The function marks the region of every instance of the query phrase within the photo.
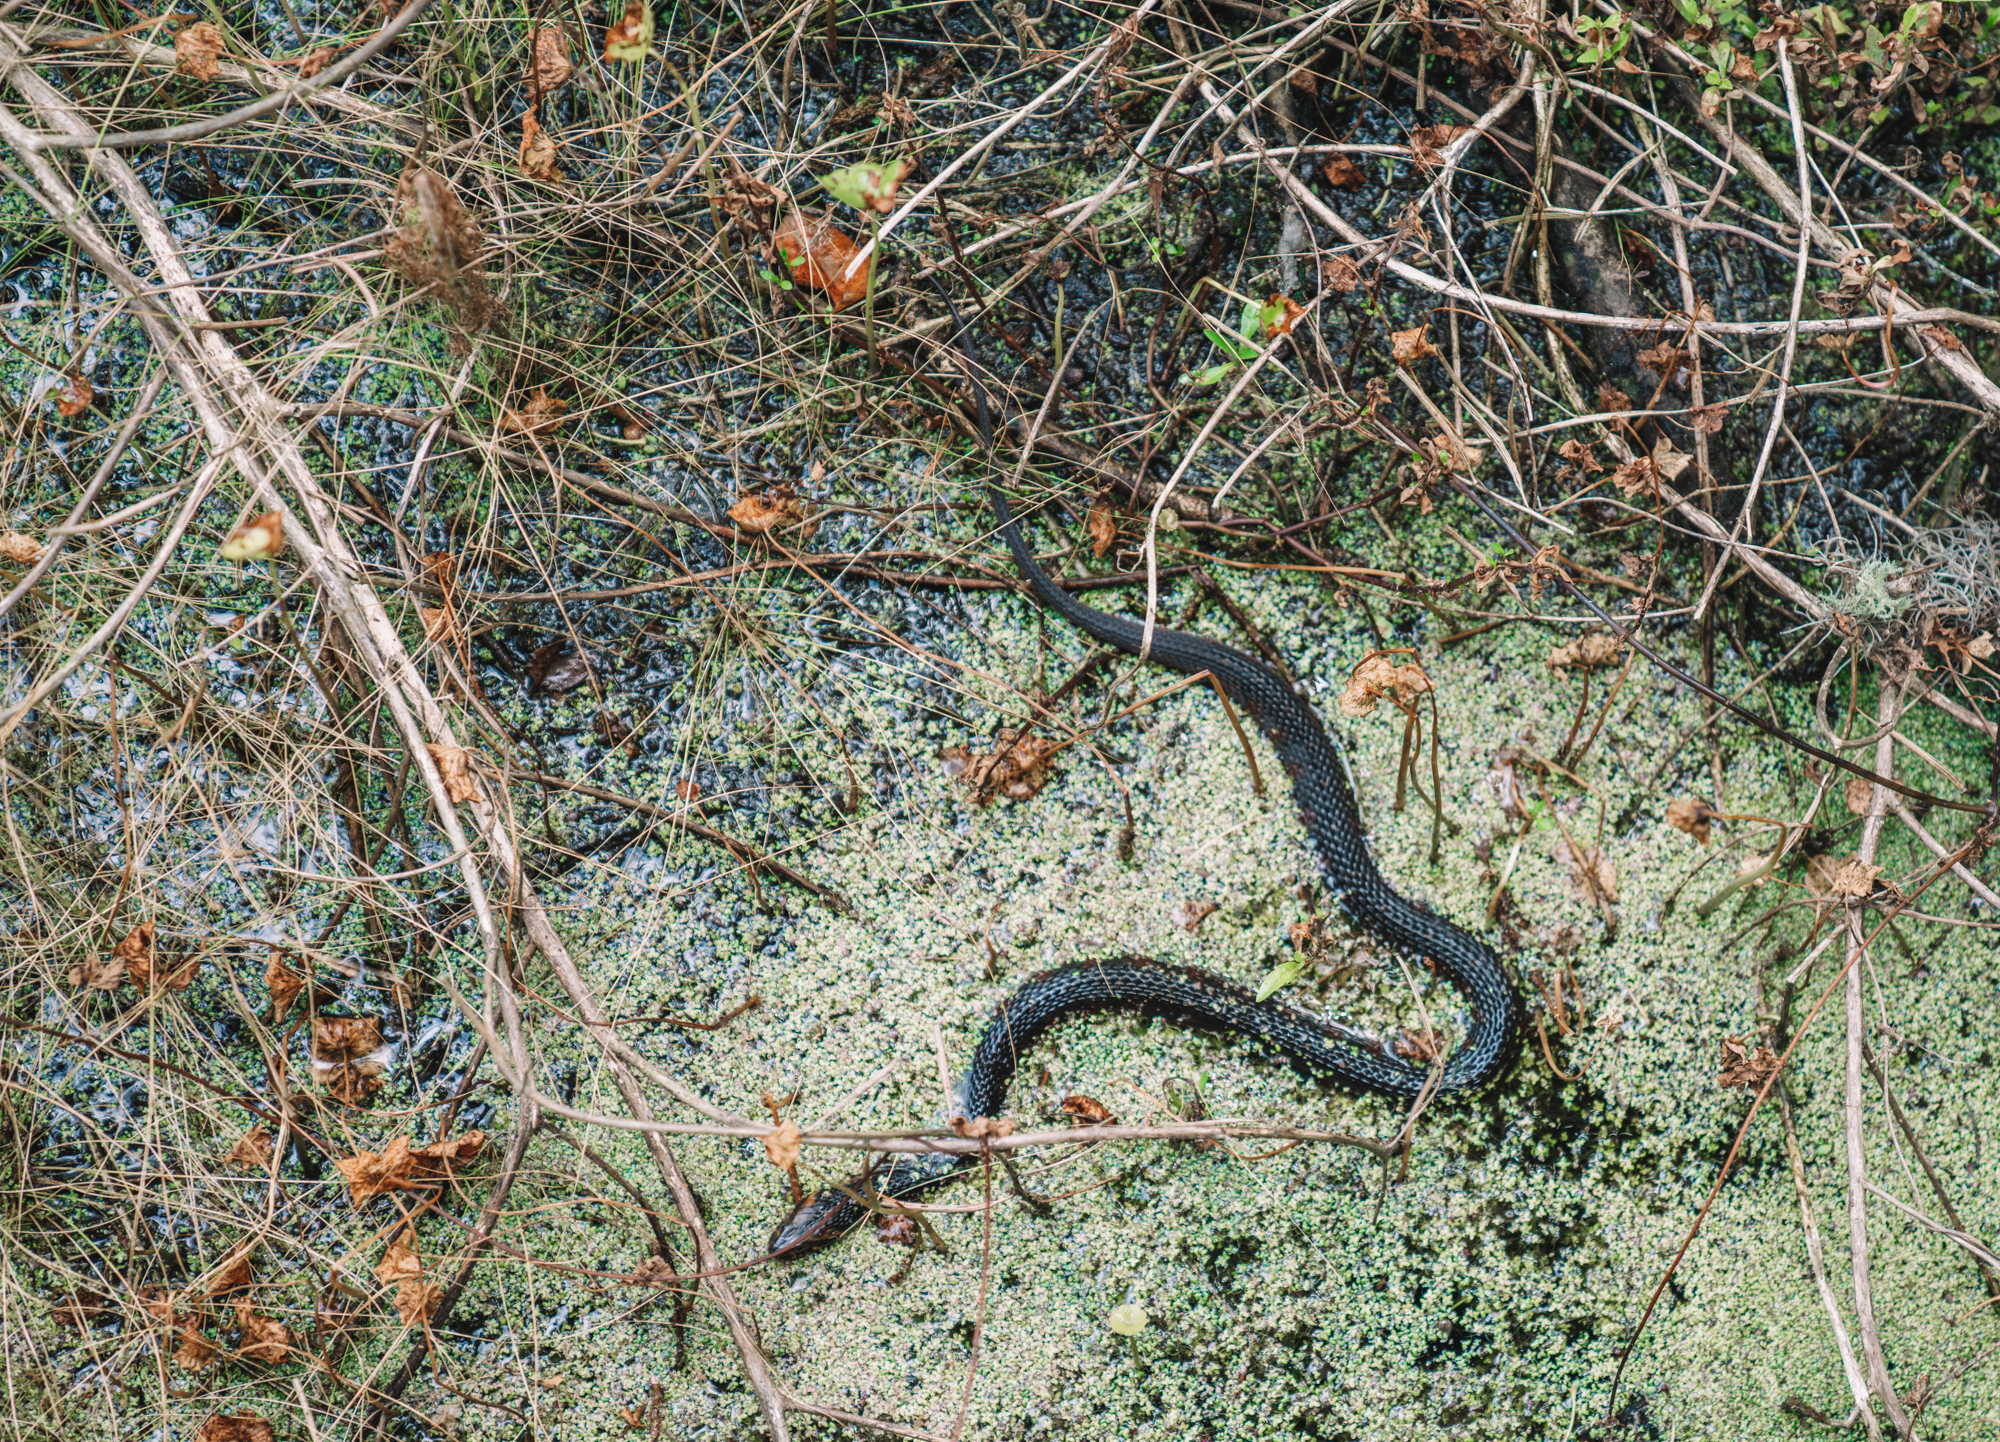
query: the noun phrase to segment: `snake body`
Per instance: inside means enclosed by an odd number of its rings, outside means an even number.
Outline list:
[[[1382,940],[1434,966],[1455,985],[1471,1010],[1467,1035],[1444,1065],[1438,1091],[1469,1092],[1491,1082],[1513,1060],[1523,1031],[1520,1001],[1491,949],[1481,940],[1407,900],[1388,885],[1372,858],[1341,760],[1315,711],[1278,673],[1249,655],[1216,641],[1156,626],[1148,643],[1142,623],[1084,605],[1055,584],[1037,562],[999,488],[988,482],[994,518],[1020,572],[1041,605],[1098,641],[1190,674],[1209,672],[1267,736],[1291,779],[1294,798],[1326,881],[1350,914]],[[966,1117],[998,1117],[1018,1058],[1054,1022],[1081,1011],[1114,1008],[1137,1010],[1257,1037],[1306,1069],[1354,1087],[1394,1097],[1416,1097],[1431,1073],[1394,1056],[1375,1038],[1273,1001],[1262,1002],[1236,984],[1206,971],[1126,958],[1058,968],[1032,977],[997,1009],[954,1096],[955,1110]],[[867,1212],[852,1193],[909,1196],[970,1162],[964,1154],[930,1153],[895,1156],[840,1188],[824,1190],[795,1209],[775,1231],[769,1250],[774,1256],[836,1238]],[[982,389],[979,415],[991,452],[991,430]]]

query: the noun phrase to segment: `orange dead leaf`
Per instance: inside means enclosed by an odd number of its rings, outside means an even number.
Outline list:
[[[243,1134],[223,1158],[223,1164],[253,1172],[267,1170],[274,1156],[272,1138],[261,1125],[255,1125]]]
[[[372,1017],[347,1017],[322,1014],[313,1018],[311,1033],[311,1055],[316,1064],[326,1065],[363,1060],[380,1051],[383,1044],[378,1022]]]
[[[1832,878],[1829,890],[1833,897],[1866,898],[1876,889],[1878,878],[1884,870],[1881,866],[1850,859],[1839,867]]]
[[[1072,1094],[1064,1097],[1059,1105],[1073,1126],[1096,1126],[1112,1124],[1116,1119],[1110,1109],[1096,1099],[1084,1094]]]
[[[463,748],[427,743],[427,748],[438,769],[449,799],[453,804],[474,803],[483,799],[483,795],[469,768],[469,752]]]
[[[773,1166],[790,1173],[796,1166],[801,1156],[801,1131],[794,1121],[786,1120],[773,1131],[764,1135],[762,1139],[768,1158]]]
[[[1583,636],[1555,648],[1549,654],[1548,665],[1559,674],[1564,674],[1567,667],[1580,667],[1590,671],[1618,664],[1623,652],[1623,644],[1617,637],[1607,633],[1598,632]]]
[[[356,1207],[380,1194],[404,1190],[412,1168],[410,1138],[400,1137],[391,1141],[383,1154],[364,1152],[336,1160],[335,1166],[349,1186],[351,1201]]]
[[[528,77],[533,95],[546,98],[567,83],[574,71],[568,34],[561,25],[542,25],[533,29]]]
[[[240,1242],[232,1248],[209,1274],[203,1284],[203,1298],[211,1298],[250,1286],[253,1280],[251,1262],[256,1244],[254,1240]]]
[[[1320,166],[1321,177],[1331,186],[1350,191],[1360,188],[1365,182],[1365,172],[1352,158],[1344,154],[1333,154],[1324,158]]]
[[[310,53],[298,61],[298,73],[301,79],[309,79],[321,73],[334,58],[334,51],[330,48],[324,48]]]
[[[1720,1044],[1720,1072],[1716,1081],[1722,1088],[1761,1088],[1765,1081],[1778,1070],[1779,1059],[1768,1045],[1760,1044],[1752,1051],[1746,1042],[1736,1036],[1725,1036]]]
[[[222,559],[240,562],[268,559],[281,553],[285,546],[282,513],[272,511],[252,518],[235,527],[224,540],[218,551]]]
[[[407,1325],[414,1325],[429,1317],[441,1293],[439,1288],[424,1281],[420,1259],[416,1249],[415,1227],[406,1227],[401,1236],[388,1244],[382,1262],[373,1269],[375,1277],[385,1285],[395,1285],[395,1307],[400,1318]]]
[[[274,1429],[268,1420],[254,1413],[235,1414],[213,1413],[201,1423],[195,1434],[195,1442],[274,1442]]]
[[[846,269],[861,249],[855,241],[833,226],[828,218],[794,209],[778,226],[772,238],[773,258],[786,266],[792,282],[825,292],[835,311],[865,297],[875,257],[849,279]]]
[[[605,32],[604,58],[608,61],[638,62],[644,60],[650,52],[656,24],[647,0],[629,0],[621,18],[608,25]]]
[[[543,129],[534,111],[530,110],[524,114],[518,160],[521,172],[529,178],[544,181],[556,181],[562,177],[556,163],[556,143]]]
[[[226,47],[225,37],[214,24],[201,20],[184,28],[175,37],[176,68],[178,73],[202,80],[213,80],[219,72],[219,60]]]
[[[19,565],[31,565],[40,559],[42,547],[26,534],[13,530],[9,530],[0,535],[0,557]]]
[[[503,408],[498,427],[502,432],[537,435],[550,433],[560,425],[568,407],[567,403],[549,395],[544,387],[538,387],[519,410]]]
[[[274,1020],[281,1020],[306,983],[304,977],[289,967],[280,951],[275,947],[270,950],[265,977],[272,999]]]
[[[1094,557],[1103,558],[1116,542],[1118,531],[1115,515],[1108,505],[1098,501],[1091,509],[1086,524],[1087,533],[1091,539]]]
[[[274,1319],[257,1312],[248,1300],[238,1300],[235,1304],[236,1319],[240,1335],[239,1355],[248,1360],[273,1365],[285,1362],[292,1340],[289,1329]]]
[[[1343,256],[1333,255],[1322,258],[1320,270],[1323,287],[1329,291],[1339,294],[1351,293],[1361,285],[1360,271],[1352,261]]]
[[[1426,337],[1427,326],[1419,326],[1413,329],[1391,333],[1392,358],[1398,365],[1409,366],[1423,359],[1440,355]]]
[[[1282,312],[1275,320],[1267,320],[1263,328],[1266,339],[1292,334],[1298,323],[1306,313],[1304,307],[1287,296],[1274,292],[1269,295],[1267,305]]]
[[[1433,684],[1418,662],[1397,665],[1387,652],[1371,652],[1358,664],[1338,699],[1338,707],[1345,715],[1358,716],[1372,712],[1380,700],[1389,700],[1407,714],[1413,710],[1419,697],[1432,691]]]
[[[71,372],[66,375],[64,383],[53,392],[54,402],[59,415],[66,419],[76,417],[89,408],[94,395],[93,387],[80,373]]]
[[[685,803],[698,800],[703,794],[702,789],[698,782],[685,778],[676,782],[674,788],[674,793],[677,799]]]
[[[806,511],[789,486],[781,485],[764,492],[744,496],[729,508],[726,514],[739,528],[757,535],[764,535],[778,528],[787,527],[807,520]]]
[[[1694,798],[1676,798],[1667,808],[1666,819],[1670,825],[1685,832],[1704,845],[1711,844],[1710,823],[1719,818],[1719,814],[1705,802]]]

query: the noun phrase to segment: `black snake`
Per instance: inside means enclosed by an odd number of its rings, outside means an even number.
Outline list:
[[[1142,623],[1085,606],[1058,587],[1036,562],[1003,495],[989,477],[987,488],[999,529],[1031,591],[1043,606],[1101,642],[1190,674],[1209,672],[1267,736],[1291,779],[1294,797],[1326,881],[1353,917],[1388,943],[1430,963],[1462,993],[1472,1013],[1467,1036],[1442,1069],[1439,1091],[1466,1092],[1491,1082],[1512,1060],[1521,1037],[1522,1007],[1495,954],[1484,942],[1399,895],[1381,875],[1370,852],[1340,758],[1313,708],[1271,667],[1225,644],[1156,625],[1146,645]],[[1378,1039],[1272,1001],[1260,1002],[1243,987],[1206,971],[1123,957],[1062,967],[1031,977],[997,1009],[953,1098],[958,1115],[998,1117],[1018,1058],[1052,1023],[1078,1012],[1108,1008],[1133,1009],[1259,1038],[1308,1070],[1362,1089],[1396,1097],[1416,1097],[1431,1074],[1390,1054]],[[964,1154],[897,1155],[839,1188],[824,1190],[797,1207],[774,1232],[769,1253],[783,1254],[840,1236],[867,1213],[852,1193],[908,1196],[972,1161]],[[992,432],[986,395],[968,355],[987,454],[992,455]]]

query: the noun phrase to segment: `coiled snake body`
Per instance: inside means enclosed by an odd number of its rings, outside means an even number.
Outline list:
[[[1294,797],[1325,879],[1352,916],[1386,942],[1435,966],[1461,992],[1471,1012],[1467,1036],[1442,1070],[1440,1092],[1480,1089],[1511,1062],[1521,1037],[1521,1003],[1487,944],[1400,896],[1382,877],[1366,844],[1355,802],[1333,744],[1312,708],[1273,670],[1239,650],[1198,636],[1155,626],[1146,656],[1188,674],[1209,672],[1268,737],[1291,779]],[[1053,1022],[1078,1012],[1109,1008],[1138,1010],[1257,1037],[1307,1069],[1361,1089],[1396,1097],[1416,1097],[1430,1073],[1390,1055],[1377,1039],[1275,1002],[1259,1002],[1244,988],[1212,973],[1130,958],[1061,967],[1032,977],[997,1009],[954,1096],[957,1112],[968,1117],[998,1116],[1018,1058]],[[972,1160],[965,1155],[898,1155],[840,1188],[823,1191],[801,1205],[776,1229],[769,1252],[781,1254],[835,1238],[856,1224],[866,1211],[849,1193],[906,1196],[942,1179]],[[1133,655],[1141,654],[1145,630],[1139,622],[1084,606],[1056,585],[1035,561],[1000,490],[989,481],[988,491],[999,527],[1023,576],[1040,604],[1099,641]],[[982,389],[979,411],[990,454],[991,433]]]

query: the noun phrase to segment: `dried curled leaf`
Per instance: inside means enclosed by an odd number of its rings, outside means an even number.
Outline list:
[[[226,41],[221,31],[209,21],[199,21],[184,28],[175,36],[176,72],[202,80],[213,80],[219,72],[219,61],[226,48]]]
[[[538,386],[519,409],[503,408],[498,427],[504,433],[538,435],[550,433],[560,425],[568,407],[567,403],[548,394],[545,387]]]
[[[527,178],[543,181],[555,181],[561,179],[561,173],[556,164],[556,143],[541,126],[535,111],[531,109],[523,114],[522,133],[518,156],[520,170]]]
[[[777,227],[772,238],[773,259],[785,265],[792,282],[825,292],[835,311],[865,297],[875,261],[873,256],[850,278],[847,268],[861,249],[856,242],[832,225],[828,218],[793,209]]]
[[[412,1168],[410,1138],[400,1137],[391,1141],[383,1154],[361,1152],[349,1157],[337,1159],[334,1165],[349,1186],[351,1202],[357,1206],[383,1193],[405,1190]]]
[[[95,393],[88,380],[74,370],[66,375],[63,383],[52,394],[58,414],[65,419],[75,418],[89,408]]]
[[[961,1116],[952,1118],[951,1123],[952,1130],[962,1138],[973,1139],[1001,1138],[1012,1134],[1016,1129],[1016,1123],[1013,1119],[988,1117],[970,1118]]]
[[[1778,1071],[1779,1059],[1767,1044],[1758,1044],[1753,1051],[1746,1042],[1736,1036],[1725,1036],[1720,1043],[1720,1069],[1718,1085],[1724,1088],[1759,1088]]]
[[[1211,901],[1184,898],[1171,909],[1169,918],[1172,923],[1189,932],[1195,932],[1204,920],[1219,909],[1218,904]]]
[[[454,804],[475,803],[483,799],[483,794],[471,773],[469,761],[470,753],[463,748],[427,742],[427,748],[440,774],[449,800]]]
[[[1338,153],[1329,155],[1321,161],[1320,174],[1327,184],[1336,188],[1352,191],[1360,188],[1365,182],[1366,176],[1360,165],[1347,155]]]
[[[1391,336],[1392,358],[1397,365],[1409,366],[1427,358],[1438,356],[1439,352],[1427,339],[1427,326],[1419,326],[1409,330],[1393,332]]]
[[[996,738],[993,753],[977,755],[960,746],[947,749],[942,756],[946,776],[963,781],[970,787],[975,804],[986,805],[1001,796],[1018,801],[1032,799],[1047,783],[1049,763],[1060,746],[1051,740],[1003,729]]]
[[[42,546],[26,534],[13,530],[9,530],[0,535],[0,557],[19,565],[32,565],[40,559]]]
[[[603,57],[608,61],[639,62],[649,57],[656,23],[648,0],[630,0],[621,17],[606,27]]]
[[[237,1244],[208,1275],[203,1284],[202,1295],[205,1300],[250,1286],[253,1281],[252,1258],[256,1245],[254,1241],[244,1241]]]
[[[1564,674],[1567,667],[1579,667],[1589,670],[1596,670],[1618,664],[1624,649],[1623,642],[1613,635],[1600,632],[1583,636],[1559,646],[1549,653],[1548,665],[1559,674]]]
[[[550,96],[568,82],[574,70],[568,33],[561,25],[541,25],[534,28],[531,41],[531,57],[527,72],[532,93],[540,98]]]
[[[322,1014],[313,1018],[311,1030],[311,1057],[316,1064],[327,1065],[364,1061],[383,1051],[383,1040],[377,1020],[372,1017],[347,1017]]]
[[[274,1156],[272,1138],[261,1125],[255,1125],[243,1134],[222,1159],[224,1165],[254,1172],[267,1170]]]
[[[1860,899],[1870,896],[1878,884],[1877,879],[1883,871],[1881,866],[1863,862],[1856,858],[1843,863],[1832,877],[1829,891],[1832,896]]]
[[[273,1002],[273,1021],[281,1020],[305,985],[305,978],[286,963],[282,953],[275,946],[270,952],[264,977]]]
[[[1380,701],[1387,700],[1407,714],[1413,711],[1419,698],[1435,688],[1420,664],[1413,661],[1397,665],[1388,652],[1371,652],[1356,667],[1338,699],[1338,706],[1344,715],[1359,716],[1372,712]]]
[[[1059,1105],[1072,1126],[1100,1126],[1114,1124],[1116,1119],[1110,1109],[1096,1099],[1084,1094],[1071,1094],[1064,1097]]]
[[[1109,506],[1100,501],[1093,505],[1086,523],[1086,531],[1092,542],[1093,555],[1100,559],[1108,553],[1117,540],[1118,529],[1115,514]]]
[[[231,1414],[217,1412],[211,1415],[202,1422],[195,1434],[195,1442],[274,1442],[275,1433],[272,1424],[262,1416],[253,1413]]]
[[[415,1325],[429,1317],[437,1302],[441,1289],[425,1282],[414,1227],[410,1226],[388,1244],[382,1261],[372,1270],[378,1281],[395,1287],[395,1305],[399,1318],[407,1325]]]
[[[1695,798],[1677,798],[1667,807],[1666,818],[1669,824],[1693,837],[1703,845],[1711,844],[1710,823],[1721,815],[1707,803]]]
[[[800,1158],[802,1145],[800,1129],[794,1121],[786,1120],[777,1126],[774,1131],[764,1134],[762,1140],[768,1158],[773,1166],[783,1171],[790,1172],[795,1168]]]
[[[1556,860],[1569,872],[1572,885],[1579,899],[1591,905],[1607,905],[1618,900],[1616,865],[1601,848],[1593,847],[1581,851],[1566,838],[1558,837],[1554,847]]]
[[[285,1361],[292,1344],[292,1335],[285,1325],[256,1311],[252,1303],[246,1300],[238,1300],[235,1304],[235,1313],[240,1336],[239,1355],[247,1360],[277,1366]]]
[[[743,496],[729,508],[726,514],[739,528],[757,535],[766,535],[775,529],[790,527],[808,520],[807,511],[790,486],[781,485],[763,492]]]
[[[285,545],[282,513],[272,511],[252,518],[235,527],[219,547],[219,554],[223,560],[243,562],[267,559],[282,553]]]

